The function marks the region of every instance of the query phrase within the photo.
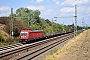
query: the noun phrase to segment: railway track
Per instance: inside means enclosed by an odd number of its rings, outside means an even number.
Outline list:
[[[31,51],[33,52],[30,51],[25,53],[18,57],[13,58],[12,60],[31,60],[36,57],[40,55],[41,54],[42,54],[47,51],[58,45],[62,43],[70,38],[71,38],[70,34],[69,36],[62,38],[60,42],[60,40],[57,40],[57,41],[50,44],[48,44],[38,49]]]
[[[37,42],[29,44],[24,44],[26,45],[20,44],[12,45],[0,48],[0,59],[3,60],[10,60],[8,59],[13,60],[28,60],[29,59],[30,60],[39,55],[48,50],[49,50],[54,47],[69,39],[73,37],[73,34],[71,33],[63,35],[56,37],[52,38]]]
[[[8,46],[0,47],[0,52],[4,52],[5,51],[10,50],[17,47],[24,45],[20,43],[17,44],[9,45]]]

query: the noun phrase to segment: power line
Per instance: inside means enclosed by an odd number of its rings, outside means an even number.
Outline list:
[[[74,36],[77,36],[77,5],[75,5],[75,16],[66,16],[56,17],[56,16],[53,18],[71,18],[75,17],[74,29]]]
[[[72,18],[76,16],[62,16],[60,17],[53,17],[56,18]]]

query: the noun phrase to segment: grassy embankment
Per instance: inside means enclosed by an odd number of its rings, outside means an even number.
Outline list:
[[[67,43],[62,47],[56,49],[51,51],[50,52],[49,54],[42,58],[40,59],[43,60],[90,60],[90,30],[87,30],[81,33],[77,36],[75,37]]]
[[[19,43],[18,40],[16,40],[12,39],[14,40],[10,39],[6,41],[0,41],[0,47],[6,46],[14,44]]]
[[[5,31],[1,30],[0,31],[0,47],[1,47],[14,44],[18,43],[19,40],[14,38],[14,39],[9,38],[9,36]]]

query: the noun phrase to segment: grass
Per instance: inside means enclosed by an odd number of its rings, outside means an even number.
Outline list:
[[[19,40],[17,39],[13,39],[9,38],[8,40],[4,41],[0,41],[0,47],[6,46],[14,44],[19,43]]]
[[[58,51],[58,48],[55,49],[50,51],[49,54],[52,55]]]
[[[89,55],[90,56],[89,52],[90,53],[89,49],[90,49],[89,45],[90,47],[90,42],[89,44],[90,40],[89,41],[90,37],[90,33],[89,35],[90,31],[90,30],[87,30],[81,33],[76,37],[75,37],[62,47],[55,50],[50,51],[50,53],[44,57],[40,59],[43,60],[89,60],[90,59]]]
[[[0,41],[3,41],[4,38],[2,34],[0,32]]]

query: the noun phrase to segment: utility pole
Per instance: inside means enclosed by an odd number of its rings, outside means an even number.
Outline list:
[[[53,33],[53,17],[52,19],[52,35]]]
[[[53,22],[56,21],[57,21],[57,17],[56,20],[55,19],[54,21],[52,17],[52,34],[54,31],[54,27]]]
[[[77,5],[75,5],[75,21],[74,32],[75,36],[77,36]]]
[[[11,14],[10,25],[10,36],[13,40],[13,8],[11,8]]]
[[[82,31],[84,28],[84,18],[82,18]]]
[[[63,23],[63,33],[64,31],[64,21]]]

